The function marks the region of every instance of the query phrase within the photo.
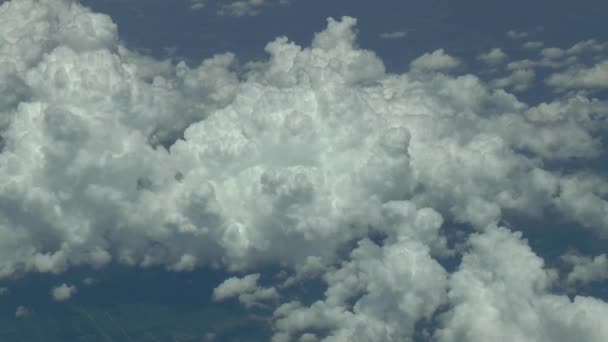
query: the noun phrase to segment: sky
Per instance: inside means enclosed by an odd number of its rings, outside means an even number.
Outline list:
[[[608,32],[605,1],[500,1],[192,0],[12,0],[0,4],[0,340],[21,341],[436,341],[608,341],[608,243]]]

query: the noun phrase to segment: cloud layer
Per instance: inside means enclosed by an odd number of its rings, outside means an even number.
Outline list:
[[[581,94],[571,94],[532,107],[501,88],[519,86],[522,75],[488,85],[473,75],[450,76],[443,73],[463,65],[440,49],[415,59],[408,74],[387,74],[381,60],[372,52],[357,47],[354,18],[328,19],[327,28],[315,35],[310,47],[298,46],[282,36],[266,45],[267,60],[237,66],[232,54],[220,54],[195,66],[156,60],[130,51],[121,43],[111,19],[70,1],[14,0],[0,5],[0,88],[6,95],[0,101],[0,278],[31,272],[61,272],[78,265],[101,267],[113,262],[142,267],[161,266],[176,272],[211,266],[236,271],[255,271],[269,265],[279,265],[291,276],[280,286],[260,287],[258,273],[226,280],[215,289],[214,300],[237,298],[248,307],[269,300],[281,300],[272,317],[276,341],[306,340],[349,341],[406,341],[422,335],[442,341],[488,341],[506,337],[515,341],[605,341],[607,330],[593,327],[608,314],[608,305],[599,299],[580,296],[572,300],[550,292],[559,278],[518,234],[502,226],[513,217],[541,218],[548,213],[604,237],[608,231],[608,184],[603,176],[587,170],[557,171],[545,165],[573,160],[593,160],[603,152],[600,136],[606,132],[607,103]],[[312,305],[278,293],[311,277],[320,277],[328,288]],[[571,283],[584,278],[590,261],[570,259],[575,267]],[[463,257],[459,268],[451,274],[441,263],[447,259]],[[55,292],[67,299],[74,291],[66,285]],[[504,56],[491,52],[483,58],[493,64]],[[556,51],[545,51],[546,58],[556,57]]]

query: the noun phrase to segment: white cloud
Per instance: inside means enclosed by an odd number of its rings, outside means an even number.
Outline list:
[[[516,234],[496,227],[508,214],[542,218],[546,212],[602,235],[608,231],[606,177],[576,169],[566,175],[543,168],[546,162],[597,158],[601,151],[599,137],[606,129],[607,103],[580,95],[558,98],[531,108],[503,88],[520,89],[533,74],[524,70],[490,86],[473,75],[451,76],[435,72],[456,68],[462,63],[441,49],[412,61],[412,73],[388,74],[375,53],[356,47],[355,18],[329,19],[327,28],[316,34],[310,46],[299,46],[283,37],[266,44],[268,59],[235,67],[234,55],[218,55],[193,66],[156,60],[130,51],[120,43],[110,18],[66,2],[15,0],[0,5],[0,37],[12,44],[0,44],[0,83],[8,94],[1,102],[3,147],[0,164],[0,278],[31,272],[61,272],[76,266],[101,267],[110,263],[183,271],[210,266],[253,274],[228,279],[214,290],[214,299],[238,298],[246,306],[271,303],[286,297],[278,286],[259,286],[257,270],[268,263],[285,267],[284,288],[321,276],[329,288],[319,300],[307,306],[290,297],[273,314],[275,341],[324,339],[318,332],[328,332],[327,341],[412,340],[417,322],[435,317],[438,308],[447,305],[448,313],[437,322],[439,340],[492,340],[503,333],[523,341],[528,333],[536,340],[605,340],[606,331],[587,327],[606,312],[604,301],[580,297],[573,301],[548,293],[554,276]],[[458,222],[476,229],[459,270],[451,276],[436,259],[462,254],[462,246],[451,247],[445,236]],[[373,242],[367,238],[372,232],[385,238]],[[65,284],[62,291],[72,295],[75,289]],[[599,316],[582,317],[585,309]],[[354,241],[358,246],[343,253]]]
[[[386,32],[379,34],[379,36],[381,39],[390,40],[396,40],[405,38],[407,35],[407,31],[395,31],[391,32]]]
[[[541,50],[541,54],[546,58],[551,59],[558,59],[564,56],[565,55],[565,51],[559,48],[553,47],[549,48],[545,48]]]
[[[526,90],[530,88],[535,78],[535,74],[534,70],[530,69],[517,69],[512,72],[509,76],[502,78],[496,79],[492,81],[493,85],[498,88],[507,88],[511,89],[516,92],[521,92]]]
[[[54,301],[61,302],[69,300],[77,291],[77,290],[76,286],[72,285],[67,285],[65,283],[53,288],[51,291],[51,295]]]
[[[461,62],[457,59],[445,53],[444,49],[439,49],[431,53],[426,53],[411,62],[410,67],[412,70],[429,71],[447,71],[461,66]]]
[[[562,72],[558,72],[551,75],[546,81],[548,85],[556,88],[567,89],[577,88],[590,89],[597,89],[608,88],[608,60],[604,60],[590,67],[579,65],[573,66]]]
[[[496,65],[501,64],[507,60],[508,56],[499,48],[494,48],[489,51],[478,56],[478,60],[490,65]]]
[[[588,53],[599,53],[608,50],[608,42],[599,42],[593,39],[589,39],[591,40],[582,41],[575,44],[573,46],[566,50],[566,53],[570,55],[578,55]]]
[[[604,253],[593,258],[570,253],[561,257],[568,264],[572,266],[572,270],[567,274],[567,283],[576,284],[580,283],[584,284],[597,281],[608,279],[608,259]]]
[[[608,328],[600,323],[608,312],[608,304],[595,298],[577,296],[572,301],[566,296],[553,295],[549,291],[551,285],[555,280],[555,272],[546,269],[541,258],[535,255],[517,233],[511,233],[504,229],[492,229],[485,233],[470,238],[471,251],[466,254],[458,271],[451,277],[448,297],[452,307],[441,319],[443,325],[438,331],[435,337],[442,342],[455,341],[499,341],[506,338],[512,341],[603,341],[608,335]]]
[[[263,7],[274,5],[285,5],[289,4],[289,0],[281,0],[277,1],[267,0],[240,0],[238,1],[233,1],[228,4],[222,5],[218,11],[218,14],[221,15],[238,17],[247,16],[252,16],[259,15]]]
[[[261,274],[251,274],[241,278],[233,277],[226,280],[221,284],[216,287],[213,291],[212,297],[214,301],[221,301],[238,296],[239,301],[247,307],[251,307],[265,301],[277,299],[278,297],[278,293],[274,287],[267,288],[261,287],[257,284]]]

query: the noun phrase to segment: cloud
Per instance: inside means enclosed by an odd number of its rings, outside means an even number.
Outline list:
[[[507,35],[508,38],[515,40],[520,40],[524,39],[528,37],[528,33],[526,32],[514,30],[509,30],[506,35]]]
[[[579,255],[572,253],[562,256],[562,259],[573,268],[567,276],[567,282],[573,284],[583,284],[608,279],[608,259],[604,253],[593,258]]]
[[[549,86],[562,89],[575,89],[579,88],[586,89],[599,89],[608,88],[608,60],[603,60],[590,67],[579,65],[573,66],[562,72],[555,73],[549,76],[546,82]]]
[[[517,69],[512,72],[509,76],[503,78],[499,78],[492,81],[493,85],[498,88],[509,88],[516,92],[521,92],[526,90],[530,88],[534,81],[536,74],[533,69]]]
[[[600,321],[608,311],[608,304],[594,298],[578,296],[572,300],[565,296],[552,295],[548,290],[555,279],[555,272],[545,268],[543,261],[531,251],[520,235],[501,228],[490,230],[482,234],[472,236],[470,240],[471,250],[465,255],[458,271],[451,276],[448,297],[454,307],[442,315],[443,326],[436,333],[436,339],[443,342],[454,341],[477,341],[500,340],[506,338],[515,341],[569,341],[573,340],[602,341],[608,334],[608,330],[601,325]]]
[[[412,70],[431,71],[447,71],[461,66],[461,62],[457,59],[445,53],[444,49],[439,49],[431,53],[426,53],[411,62],[410,67]]]
[[[517,69],[505,80],[487,84],[472,74],[453,76],[440,73],[463,65],[440,48],[411,62],[412,73],[388,74],[381,59],[371,51],[358,48],[354,18],[330,19],[308,46],[299,46],[282,36],[266,44],[267,59],[240,66],[232,54],[219,54],[196,65],[158,60],[133,52],[123,45],[109,16],[96,14],[74,2],[13,0],[0,5],[0,38],[13,44],[0,44],[0,83],[8,93],[1,104],[3,149],[0,155],[0,277],[6,279],[29,272],[59,273],[78,266],[102,267],[112,263],[143,267],[159,266],[175,273],[210,266],[249,275],[229,278],[214,290],[214,300],[237,298],[246,306],[278,304],[270,320],[276,340],[407,341],[420,334],[443,341],[486,341],[509,335],[515,340],[606,340],[606,330],[589,328],[606,313],[606,302],[588,297],[566,298],[549,292],[557,277],[517,234],[501,226],[501,222],[520,217],[543,219],[547,215],[598,236],[608,233],[606,176],[576,167],[562,173],[549,166],[573,160],[592,161],[601,155],[608,111],[606,102],[580,94],[565,94],[534,106],[522,102],[508,91],[526,84],[533,72]],[[316,277],[327,285],[327,291],[311,302],[292,297],[289,290]],[[282,265],[282,286],[257,284],[266,265]],[[443,267],[441,261],[463,259],[455,273]],[[76,288],[63,283],[57,290],[69,298]],[[540,226],[541,234],[551,234],[550,227]]]
[[[2,296],[6,296],[6,295],[10,294],[10,292],[9,288],[5,287],[0,287],[0,297]]]
[[[524,47],[522,48],[533,50],[539,49],[543,47],[544,45],[544,43],[539,41],[529,41],[521,45]]]
[[[572,55],[578,55],[588,53],[600,53],[604,51],[608,50],[608,42],[599,42],[593,39],[589,39],[591,40],[582,41],[575,44],[566,51],[567,54]]]
[[[264,301],[278,299],[278,293],[274,287],[266,288],[258,286],[257,283],[260,277],[260,274],[251,274],[241,278],[232,277],[226,280],[215,288],[213,291],[212,297],[214,301],[221,301],[238,296],[239,301],[248,308],[259,304]]]
[[[59,286],[55,287],[51,290],[51,295],[54,301],[59,302],[67,301],[68,300],[77,292],[77,288],[76,287],[72,285],[68,285],[64,283]]]
[[[20,305],[21,306],[18,306],[15,312],[15,317],[18,318],[22,318],[28,316],[30,312],[28,308],[24,306]]]
[[[551,59],[558,59],[564,56],[565,52],[565,51],[559,48],[553,47],[549,48],[545,48],[541,50],[541,54],[546,58]]]
[[[272,2],[268,0],[242,0],[240,1],[234,1],[230,3],[221,6],[217,13],[220,15],[227,16],[241,17],[244,16],[255,16],[260,14],[263,7],[274,5],[285,5],[289,4],[289,0],[280,0]]]
[[[499,48],[494,48],[489,51],[478,56],[477,59],[487,64],[492,65],[496,65],[501,64],[507,60],[508,56]]]
[[[407,35],[407,31],[395,31],[391,32],[386,32],[379,34],[379,36],[381,39],[390,40],[396,40],[405,38]]]
[[[206,7],[209,1],[210,0],[190,0],[191,4],[191,9],[194,10],[200,10]]]
[[[199,10],[209,8],[209,3],[214,3],[216,4],[212,7],[216,9],[216,14],[222,16],[240,17],[249,16],[256,16],[260,14],[265,7],[280,5],[288,5],[291,0],[249,0],[227,1],[217,1],[213,2],[209,0],[190,0],[190,6],[192,10]]]

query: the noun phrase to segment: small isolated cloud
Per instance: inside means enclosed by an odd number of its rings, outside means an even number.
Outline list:
[[[562,72],[552,74],[545,82],[550,86],[561,89],[603,89],[608,88],[608,60],[604,60],[590,67],[579,65],[573,66]]]
[[[77,290],[76,286],[71,285],[67,285],[65,283],[61,285],[56,287],[51,290],[51,295],[54,301],[58,302],[62,302],[67,300],[71,298],[77,291]]]
[[[191,4],[191,9],[194,10],[199,10],[205,8],[209,0],[190,0]]]
[[[381,39],[390,40],[396,40],[405,38],[407,35],[407,31],[396,31],[392,32],[386,32],[379,34],[379,36]]]
[[[426,53],[411,62],[410,67],[412,70],[425,71],[448,71],[460,67],[462,63],[458,59],[451,56],[446,53],[444,49],[439,49],[431,53]]]
[[[94,278],[90,277],[87,277],[83,279],[82,282],[84,285],[89,286],[95,285],[98,281]]]
[[[272,5],[285,5],[289,4],[289,0],[268,1],[270,0],[242,0],[238,1],[234,1],[228,4],[222,5],[218,11],[218,15],[238,17],[249,16],[255,16],[261,13],[261,11],[264,7]]]
[[[0,297],[3,296],[9,295],[10,291],[7,287],[0,287]]]
[[[521,31],[513,30],[511,30],[506,33],[507,37],[514,40],[519,40],[524,39],[528,37],[528,33]]]
[[[541,50],[541,55],[544,57],[552,60],[561,58],[565,55],[565,51],[559,48],[553,47],[549,47],[551,48],[545,48]]]
[[[251,274],[241,278],[233,277],[226,280],[224,282],[214,289],[212,296],[214,301],[221,301],[238,296],[239,301],[247,307],[251,307],[264,301],[271,300],[278,298],[278,293],[274,287],[266,288],[258,286],[257,282],[260,278],[260,274]]]
[[[20,305],[21,306],[18,306],[15,312],[15,317],[18,318],[22,318],[28,316],[30,312],[28,308],[24,306]]]
[[[263,8],[273,5],[288,5],[290,1],[288,0],[243,0],[231,1],[215,0],[215,8],[217,8],[217,14],[223,16],[241,17],[246,16],[255,16],[260,14]],[[190,6],[192,10],[199,10],[210,7],[209,4],[214,0],[190,0]]]
[[[544,43],[539,41],[529,41],[522,44],[523,48],[531,50],[536,50],[542,48],[544,45]]]
[[[477,59],[489,65],[495,66],[501,64],[507,60],[508,56],[499,48],[494,48],[489,51],[478,56]]]

